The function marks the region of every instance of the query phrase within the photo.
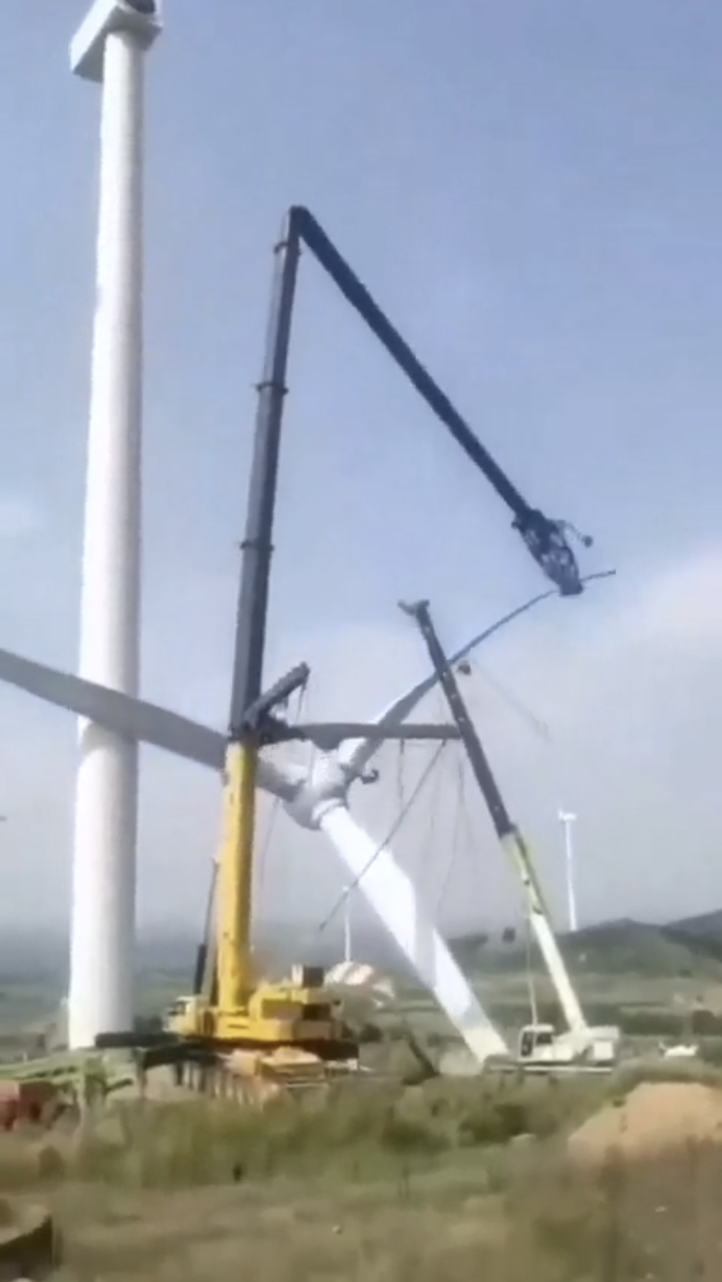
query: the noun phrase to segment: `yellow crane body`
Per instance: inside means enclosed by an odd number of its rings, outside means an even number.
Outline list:
[[[238,1048],[271,1052],[293,1048],[326,1061],[346,1061],[358,1058],[358,1048],[338,1013],[337,1001],[323,984],[323,971],[317,967],[295,966],[290,982],[268,983],[253,974],[251,946],[251,917],[257,747],[254,742],[229,742],[225,774],[223,835],[218,867],[216,978],[212,997],[199,993],[177,1000],[166,1015],[166,1030],[180,1039],[224,1053]]]

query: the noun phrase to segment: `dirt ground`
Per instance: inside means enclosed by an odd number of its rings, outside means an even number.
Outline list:
[[[664,1151],[691,1145],[722,1145],[722,1091],[695,1082],[646,1083],[639,1084],[626,1098],[609,1103],[585,1121],[569,1138],[569,1150],[573,1157],[595,1161],[609,1159],[616,1151],[628,1158],[654,1158]]]

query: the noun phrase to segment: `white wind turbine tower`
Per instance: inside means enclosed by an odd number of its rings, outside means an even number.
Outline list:
[[[558,818],[562,828],[563,834],[565,865],[568,925],[570,932],[576,932],[578,928],[578,920],[576,890],[573,830],[577,817],[575,813],[559,809]]]
[[[135,698],[139,685],[141,571],[141,455],[143,330],[143,98],[144,56],[161,31],[159,4],[152,0],[95,0],[73,39],[70,52],[71,68],[76,75],[102,86],[96,297],[93,341],[81,609],[80,672],[82,676]],[[131,1027],[133,1012],[132,996],[138,773],[138,744],[85,719],[80,722],[72,884],[69,1043],[74,1050],[94,1045],[95,1034]]]

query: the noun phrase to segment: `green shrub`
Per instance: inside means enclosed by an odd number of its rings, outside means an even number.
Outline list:
[[[420,1120],[405,1117],[392,1108],[382,1122],[378,1137],[382,1148],[396,1154],[426,1156],[439,1153],[450,1146],[445,1134]]]

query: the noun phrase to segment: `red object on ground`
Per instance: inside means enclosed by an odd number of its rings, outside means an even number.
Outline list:
[[[39,1123],[42,1119],[47,1106],[57,1096],[57,1089],[51,1082],[41,1081],[18,1082],[11,1080],[0,1080],[0,1129],[7,1131],[12,1129],[19,1122],[34,1122]]]

